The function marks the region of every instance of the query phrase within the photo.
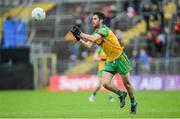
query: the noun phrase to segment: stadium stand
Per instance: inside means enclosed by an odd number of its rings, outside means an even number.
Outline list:
[[[64,39],[66,34],[73,25],[78,23],[82,24],[82,30],[89,32],[93,29],[87,29],[90,21],[90,16],[92,12],[101,10],[100,11],[113,12],[112,19],[110,23],[111,27],[118,37],[120,41],[124,46],[127,53],[129,57],[132,57],[132,51],[136,50],[138,51],[142,48],[146,50],[147,46],[147,34],[146,23],[143,19],[141,11],[141,5],[139,5],[139,12],[137,9],[136,13],[132,13],[130,8],[130,14],[127,8],[132,7],[134,3],[129,0],[125,1],[125,0],[120,1],[114,0],[94,0],[90,1],[78,0],[71,0],[61,1],[49,2],[49,0],[34,0],[32,3],[27,1],[19,6],[19,2],[12,4],[0,11],[4,14],[0,16],[0,29],[2,29],[2,22],[6,17],[10,15],[15,16],[25,17],[28,22],[27,26],[28,36],[28,40],[27,45],[31,47],[31,57],[32,63],[36,62],[35,57],[41,56],[40,61],[48,54],[56,54],[57,58],[57,65],[56,69],[58,74],[72,74],[95,73],[96,69],[96,65],[91,59],[92,52],[94,52],[94,49],[86,49],[82,47],[77,43],[73,44]],[[153,59],[151,63],[151,73],[155,74],[160,73],[164,73],[169,71],[170,74],[177,74],[179,68],[174,64],[179,64],[179,59],[175,58],[167,62],[164,61],[162,56],[155,52],[157,54],[152,57]],[[173,3],[175,2],[170,0],[168,1],[162,1],[157,3],[163,6],[165,20],[164,21],[168,28],[171,28],[174,22],[173,15],[176,14],[177,4]],[[35,7],[40,7],[44,8],[47,12],[47,17],[45,21],[39,22],[35,22],[30,19],[30,11]],[[173,46],[172,51],[167,51],[169,52],[173,52],[172,56],[173,57],[179,57],[179,53],[173,51],[178,49],[176,42]],[[74,61],[73,56],[71,50],[70,51],[71,46],[75,46],[76,57]],[[150,21],[151,28],[154,27],[153,15],[149,15],[152,17]],[[167,69],[170,63],[177,68],[170,70],[173,68]],[[38,64],[35,65],[43,71],[48,70],[47,66],[45,70]],[[50,63],[49,59],[43,62]],[[42,78],[39,73],[37,77]],[[166,59],[172,58],[170,56]],[[159,14],[158,19],[161,17]],[[26,8],[24,4],[28,6]],[[2,39],[1,33],[0,38]],[[156,40],[158,43],[159,39]],[[84,57],[87,56],[87,58]]]
[[[141,20],[140,22],[136,24],[132,27],[128,29],[124,32],[122,32],[122,36],[120,37],[122,37],[121,41],[126,47],[127,48],[126,51],[128,50],[128,54],[131,55],[131,51],[133,50],[132,47],[128,47],[131,46],[137,41],[131,41],[134,40],[142,39],[140,38],[137,37],[141,37],[141,35],[146,33],[147,32],[146,28],[146,24],[144,20]],[[175,3],[171,2],[169,2],[162,8],[164,9],[164,13],[165,19],[169,19],[172,18],[172,13],[173,15],[176,11],[176,7]],[[140,49],[144,47],[143,45],[144,41],[144,39],[140,40],[143,42],[139,42],[137,47],[139,48],[137,49]],[[89,67],[90,68],[82,71],[88,71],[84,73],[86,73],[96,67],[96,66],[92,67]],[[75,69],[77,69],[77,68],[78,66],[76,66],[69,70],[70,73],[72,69],[76,70],[78,72],[76,73],[77,75],[79,72],[80,71]],[[151,26],[153,26],[153,22],[151,20]],[[79,69],[81,69],[80,68],[82,64],[79,64]],[[88,62],[85,64],[88,66]]]

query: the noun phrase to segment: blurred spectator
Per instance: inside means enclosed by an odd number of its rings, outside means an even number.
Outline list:
[[[153,56],[155,53],[154,40],[153,36],[151,32],[152,31],[148,31],[145,37],[146,41],[146,49],[149,56]]]
[[[180,17],[178,15],[177,18],[174,24],[174,29],[176,34],[180,34]]]
[[[164,17],[163,10],[162,6],[161,6],[157,3],[155,3],[151,5],[151,13],[153,17],[153,20],[156,21],[160,21],[161,28],[163,29],[164,21]]]
[[[79,43],[75,43],[75,44],[70,43],[68,46],[69,46],[70,58],[70,60],[74,61],[74,62],[78,59],[79,51],[80,44]]]
[[[153,17],[153,20],[158,21],[158,16],[159,12],[160,12],[157,4],[152,4],[151,7],[151,13]]]
[[[127,12],[127,10],[130,5],[130,1],[129,0],[125,0],[121,2],[123,3],[122,4],[123,6],[122,7],[124,8],[122,8],[124,12]]]
[[[163,56],[164,52],[165,38],[164,30],[160,28],[160,22],[155,20],[153,23],[154,23],[151,29],[153,29],[151,31],[154,38],[154,42],[156,51],[156,56],[160,57]]]
[[[178,0],[177,1],[176,6],[177,4],[176,10],[177,16],[179,16],[180,18],[180,1]]]
[[[83,13],[82,18],[83,22],[84,26],[83,24],[84,28],[84,31],[89,34],[92,33],[93,29],[91,23],[91,15],[90,8],[89,7],[85,7]]]
[[[170,58],[172,55],[173,44],[171,35],[171,31],[170,30],[166,25],[164,29],[165,33],[165,58]]]
[[[151,31],[154,38],[155,37],[161,32],[160,24],[159,21],[154,21],[153,24],[152,29],[151,27]]]
[[[112,12],[111,8],[108,6],[109,7],[104,7],[103,10],[104,16],[105,14],[105,23],[109,28],[110,26],[111,16],[111,12]]]
[[[178,21],[176,21],[174,25],[174,29],[177,34],[179,34],[180,32],[180,22]]]
[[[144,2],[142,5],[141,9],[142,15],[146,23],[146,30],[148,31],[150,28],[150,21],[151,7],[151,3],[149,2]]]
[[[138,61],[140,68],[141,72],[144,74],[149,74],[150,70],[150,58],[144,49],[142,49],[141,48],[140,53],[138,57]]]
[[[80,19],[76,19],[75,21],[75,25],[76,25],[81,28],[82,24],[82,20]]]
[[[115,5],[112,5],[110,6],[112,11],[111,14],[111,19],[115,18],[117,14],[117,9]]]
[[[175,21],[174,24],[173,28],[174,26],[174,30],[175,34],[174,32],[175,38],[175,40],[177,47],[180,45],[180,16],[177,16]]]
[[[136,75],[138,74],[138,51],[137,50],[133,50],[132,53],[132,65],[134,68],[132,69],[134,69],[132,73]]]
[[[82,9],[83,8],[79,6],[77,7],[76,8],[74,12],[75,17],[76,16],[81,15],[83,11]]]
[[[112,6],[108,6],[103,8],[103,12],[106,18],[105,19],[105,24],[109,27],[110,27],[110,23],[112,19],[116,16],[116,8],[113,4]]]
[[[164,56],[165,51],[164,47],[165,49],[165,36],[164,32],[162,32],[159,34],[158,35],[155,40],[155,45],[157,53],[157,56],[160,57]]]
[[[131,3],[134,10],[136,14],[139,14],[140,12],[140,8],[141,0],[132,0]]]
[[[128,7],[127,14],[129,18],[135,17],[137,14],[133,7]]]
[[[71,68],[77,64],[78,63],[79,63],[78,57],[79,55],[80,49],[79,51],[80,45],[77,41],[77,43],[72,43],[71,41],[68,45],[68,47],[70,55],[69,57],[70,61],[68,64],[68,67]]]

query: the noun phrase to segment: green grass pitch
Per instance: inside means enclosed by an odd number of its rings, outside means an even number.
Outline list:
[[[95,118],[152,118],[180,118],[180,91],[136,91],[136,98],[138,101],[138,105],[137,114],[133,115],[129,114],[130,103],[129,98],[126,98],[126,106],[122,109],[119,108],[118,98],[114,94],[115,100],[113,103],[108,101],[108,95],[106,91],[102,91],[97,94],[96,101],[92,103],[88,102],[88,98],[91,92],[60,92],[38,91],[0,91],[0,118]]]

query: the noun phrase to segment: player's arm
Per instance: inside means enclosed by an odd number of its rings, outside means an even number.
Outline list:
[[[71,31],[72,33],[81,37],[84,39],[89,40],[87,41],[95,42],[97,40],[102,38],[103,37],[99,34],[95,34],[91,35],[81,32],[78,26],[73,26],[72,30]]]
[[[94,42],[97,40],[102,38],[101,35],[97,34],[90,35],[82,32],[80,34],[81,37],[89,41]]]
[[[74,26],[71,30],[71,32],[76,39],[78,41],[84,46],[88,48],[91,48],[93,44],[91,41],[86,41],[88,40],[83,39],[80,37],[80,33],[78,31],[77,33],[76,26]]]
[[[82,39],[79,40],[82,45],[88,48],[91,48],[93,44],[93,42]]]
[[[102,37],[107,37],[109,33],[109,30],[106,28],[101,28],[97,30],[96,29],[95,34],[90,35],[82,32],[80,30],[79,33],[80,31],[79,35],[83,38],[84,38],[89,41],[94,42],[98,40],[104,38]]]

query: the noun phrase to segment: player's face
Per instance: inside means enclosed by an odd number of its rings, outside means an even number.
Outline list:
[[[98,17],[97,15],[94,15],[92,19],[92,25],[94,28],[98,28],[100,26],[101,22],[101,21]]]

